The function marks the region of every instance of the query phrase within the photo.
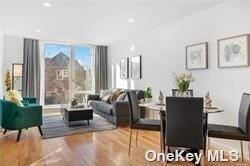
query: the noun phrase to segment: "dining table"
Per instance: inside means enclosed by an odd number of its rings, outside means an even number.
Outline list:
[[[165,104],[153,103],[141,103],[140,102],[139,107],[146,108],[153,111],[158,111],[160,115],[160,119],[161,123],[160,125],[161,129],[160,133],[161,147],[161,152],[165,153],[165,149],[166,145],[165,141],[166,133],[166,117],[165,119],[166,113],[166,106]],[[203,115],[204,129],[203,133],[204,139],[204,153],[206,153],[206,149],[207,135],[208,115],[208,114],[217,113],[223,112],[224,110],[223,108],[217,107],[204,107],[203,110]]]

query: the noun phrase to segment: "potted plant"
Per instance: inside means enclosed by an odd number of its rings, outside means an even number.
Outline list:
[[[152,96],[153,98],[152,93],[152,88],[150,87],[148,87],[145,92],[144,96],[146,104],[147,103],[148,103],[152,101]]]
[[[179,74],[174,73],[174,81],[173,81],[176,88],[177,89],[178,89],[177,97],[178,96],[184,96],[182,97],[188,96],[188,91],[191,81],[192,83],[195,79],[193,78],[191,73],[187,74],[186,73],[182,73],[178,75]]]

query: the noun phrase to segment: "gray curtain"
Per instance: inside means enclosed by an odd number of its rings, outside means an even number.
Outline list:
[[[21,94],[25,97],[36,97],[39,103],[40,97],[40,57],[39,42],[38,40],[30,39],[26,39],[25,37],[24,41],[23,64],[23,77],[22,90],[23,94]]]
[[[107,46],[98,46],[96,47],[95,56],[95,89],[97,93],[101,90],[99,89],[107,89],[108,85],[107,87]]]

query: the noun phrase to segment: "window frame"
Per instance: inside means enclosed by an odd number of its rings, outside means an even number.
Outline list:
[[[55,45],[62,45],[69,46],[70,48],[70,60],[69,64],[68,75],[67,79],[69,80],[69,103],[74,97],[74,95],[83,94],[83,95],[95,93],[95,51],[96,47],[95,45],[87,44],[83,44],[67,43],[63,42],[47,41],[43,41],[42,49],[43,59],[45,60],[46,57],[45,56],[46,45],[52,44]],[[89,47],[91,50],[91,56],[92,54],[91,60],[92,60],[91,64],[92,85],[92,89],[90,90],[86,90],[76,91],[75,88],[75,66],[74,62],[75,60],[74,47],[75,47],[78,46]],[[45,101],[45,83],[42,88],[43,90],[44,96],[44,101],[43,105],[45,106],[45,110],[47,108],[60,108],[60,105],[62,104],[46,104]],[[46,77],[45,69],[46,71],[46,65],[44,62],[44,81]],[[59,80],[64,80],[65,72],[66,71],[65,69],[62,75],[62,79]]]

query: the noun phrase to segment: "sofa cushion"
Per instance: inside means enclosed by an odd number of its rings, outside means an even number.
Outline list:
[[[125,97],[126,97],[126,93],[122,92],[124,93],[121,93],[119,97],[118,97],[116,101],[124,101]]]
[[[107,103],[110,103],[110,95],[112,94],[107,94],[107,95],[101,98],[101,100]]]
[[[119,89],[115,91],[111,94],[110,99],[110,103],[113,104],[117,99],[123,92],[123,91]]]
[[[99,104],[97,106],[96,110],[102,112],[106,114],[113,115],[113,106],[110,104],[103,102],[99,102]]]
[[[102,98],[109,94],[111,94],[112,91],[110,90],[100,90],[100,98]]]
[[[91,100],[90,99],[89,104],[93,109],[96,109],[98,105],[98,104],[103,103],[105,103],[101,101]]]

